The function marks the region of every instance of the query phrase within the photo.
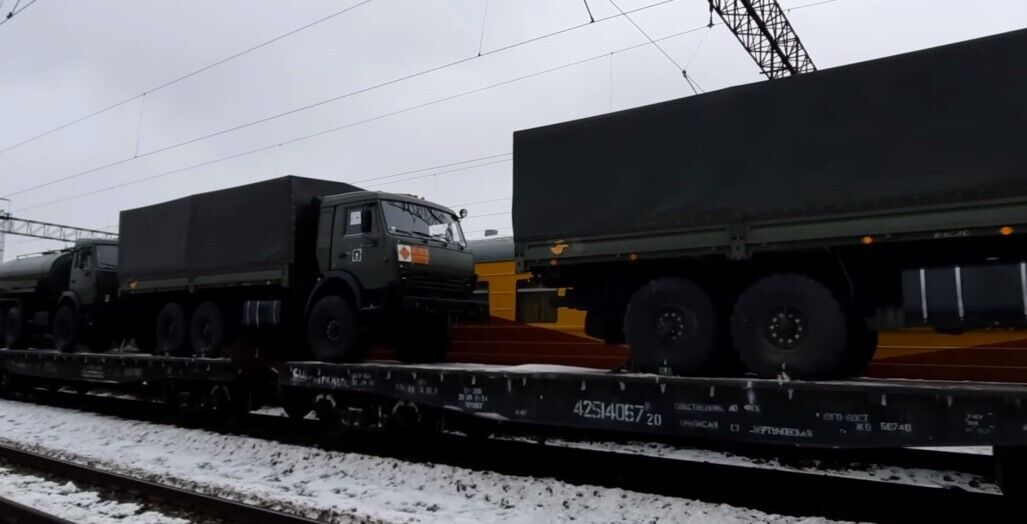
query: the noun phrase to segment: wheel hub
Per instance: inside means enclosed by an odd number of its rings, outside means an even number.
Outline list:
[[[667,308],[658,312],[655,319],[655,331],[660,341],[665,344],[670,344],[676,341],[684,335],[686,328],[686,321],[684,312],[677,308]]]
[[[325,332],[327,337],[330,341],[335,342],[339,340],[341,332],[341,325],[338,320],[334,319],[330,319],[326,325]]]
[[[795,308],[785,307],[772,312],[767,320],[765,335],[766,339],[774,346],[780,349],[791,350],[802,344],[808,333],[808,324],[804,315]]]

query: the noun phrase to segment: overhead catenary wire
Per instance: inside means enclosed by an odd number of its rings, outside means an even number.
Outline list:
[[[614,6],[618,11],[622,15],[653,45],[680,71],[686,82],[690,87],[695,95],[699,93],[696,87],[689,78],[685,68],[680,65],[673,57],[638,24],[613,0],[609,0],[610,4]]]
[[[595,19],[591,11],[590,7],[588,3],[588,0],[583,0],[584,6],[590,19],[590,23],[594,23]]]
[[[5,195],[7,197],[16,196],[120,165],[138,158],[143,158],[260,124],[283,117],[318,107],[422,76],[498,53],[503,52],[590,25],[586,22],[495,49],[439,65],[417,72],[359,89],[270,116],[265,117],[205,135],[196,137],[174,144],[142,153],[27,187]],[[603,22],[679,0],[662,0],[658,2],[607,17],[596,22]],[[125,101],[135,100],[138,96]]]
[[[478,56],[481,56],[483,47],[485,33],[487,22],[489,0],[484,0],[484,5],[481,26],[481,32],[479,40]]]
[[[0,20],[0,26],[1,26],[10,20],[15,16],[19,14],[27,9],[38,0],[31,0],[24,6],[19,10],[18,8],[20,4],[21,0],[16,0],[15,4],[9,12],[3,16]]]
[[[316,132],[273,144],[268,145],[160,173],[146,177],[90,191],[21,208],[17,211],[23,211],[65,202],[75,199],[112,190],[171,175],[268,150],[280,146],[298,142],[372,122],[492,89],[605,58],[609,57],[609,51],[600,54],[543,70],[469,90],[355,122]],[[651,45],[649,41],[614,50],[614,55]],[[706,25],[656,39],[657,42],[666,40],[703,29]]]
[[[77,118],[58,126],[9,146],[0,149],[0,154],[2,154],[69,127],[115,109],[147,95],[146,94],[161,90],[262,48],[335,18],[371,2],[373,0],[364,0],[356,4],[335,12],[258,44],[218,60],[198,69],[150,88],[140,93]],[[33,0],[21,10],[26,8],[37,0]]]

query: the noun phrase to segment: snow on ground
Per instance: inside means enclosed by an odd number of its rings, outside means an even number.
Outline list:
[[[389,522],[656,522],[799,522],[814,523],[831,522],[820,518],[792,518],[719,504],[585,485],[574,485],[545,478],[520,477],[435,464],[410,463],[394,459],[290,445],[252,438],[122,419],[0,399],[0,442],[114,471],[273,508],[303,512],[307,516],[341,522],[357,520]]]
[[[993,455],[993,448],[990,446],[951,446],[949,447],[917,447],[911,449],[918,449],[928,451],[944,452],[961,454],[980,455],[985,455],[989,456]]]
[[[89,524],[188,524],[187,520],[171,517],[152,511],[142,511],[142,507],[136,504],[106,500],[94,491],[82,491],[70,482],[62,484],[34,476],[21,474],[4,467],[0,467],[0,497],[5,498],[76,523]]]
[[[667,459],[755,468],[792,471],[809,474],[858,479],[928,487],[954,489],[991,494],[1002,494],[997,485],[979,476],[963,472],[900,467],[880,464],[869,464],[859,467],[841,469],[833,467],[823,468],[816,466],[795,466],[772,459],[761,459],[720,451],[697,448],[677,447],[659,443],[633,442],[622,443],[612,442],[589,442],[546,439],[547,445],[635,455],[642,455]],[[510,440],[532,441],[525,438],[515,437]]]

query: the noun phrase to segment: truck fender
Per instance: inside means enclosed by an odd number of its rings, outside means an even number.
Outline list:
[[[361,303],[361,287],[358,281],[352,274],[342,271],[329,273],[315,285],[308,298],[304,312],[304,318],[308,315],[316,300],[328,292],[348,292],[354,302],[354,308],[359,309]]]
[[[60,296],[57,302],[57,306],[55,310],[60,308],[62,305],[70,303],[74,308],[76,312],[80,311],[81,306],[81,302],[79,298],[75,292],[71,291],[64,291]]]

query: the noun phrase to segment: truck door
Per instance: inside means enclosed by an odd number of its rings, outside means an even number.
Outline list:
[[[380,223],[377,204],[372,202],[366,202],[339,206],[336,211],[332,247],[332,255],[333,269],[347,271],[354,275],[364,289],[380,289],[386,286],[391,279],[391,275],[383,261],[385,250],[381,237],[383,229]]]
[[[76,251],[70,273],[69,290],[75,292],[82,304],[92,304],[96,302],[97,298],[97,289],[95,282],[97,273],[96,266],[96,257],[93,245]]]

